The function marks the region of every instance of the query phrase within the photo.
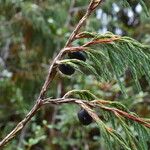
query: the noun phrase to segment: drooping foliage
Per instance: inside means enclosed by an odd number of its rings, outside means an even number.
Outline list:
[[[141,89],[140,84],[138,79],[145,75],[147,77],[148,83],[149,81],[150,75],[149,71],[150,63],[150,46],[142,44],[135,40],[131,38],[127,37],[122,37],[115,35],[111,33],[107,33],[103,35],[92,35],[93,39],[89,42],[87,47],[88,49],[84,51],[89,59],[89,61],[85,62],[81,60],[69,59],[65,59],[59,62],[61,63],[65,63],[71,65],[81,71],[80,69],[84,68],[85,73],[86,72],[85,68],[90,72],[95,75],[98,80],[101,81],[109,81],[113,79],[111,78],[116,78],[119,84],[122,91],[123,92],[125,92],[125,88],[123,82],[122,83],[121,78],[125,73],[125,71],[129,68],[130,72],[131,70],[132,77],[138,90],[140,91]],[[82,34],[88,35],[90,34],[86,32]]]

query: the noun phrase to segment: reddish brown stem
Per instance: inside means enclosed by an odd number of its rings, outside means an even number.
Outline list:
[[[143,124],[146,127],[150,128],[150,123],[142,118],[140,118],[134,115],[130,114],[127,112],[120,110],[116,108],[114,108],[103,106],[111,103],[108,102],[107,104],[107,101],[103,100],[99,100],[89,101],[77,99],[71,98],[64,98],[54,99],[56,100],[51,99],[47,98],[49,99],[45,99],[43,102],[43,105],[50,104],[54,104],[58,105],[62,103],[76,103],[83,106],[84,105],[88,106],[89,107],[97,107],[97,106],[105,110],[113,112],[115,115],[118,114],[123,117],[125,117],[139,123],[139,124]],[[101,102],[101,106],[100,104]]]
[[[93,40],[83,45],[85,47],[89,47],[87,46],[94,45],[104,43],[111,43],[115,41],[121,39],[118,37],[117,39],[115,36],[115,38],[101,39]]]
[[[146,127],[150,128],[150,123],[147,122],[143,119],[136,116],[123,111],[115,108],[111,108],[103,106],[99,106],[102,108],[108,111],[112,111],[115,115],[115,112],[122,116],[132,120],[141,124],[142,124]]]

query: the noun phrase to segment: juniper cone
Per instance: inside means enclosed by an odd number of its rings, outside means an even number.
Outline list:
[[[68,53],[69,58],[72,59],[76,59],[84,61],[86,61],[86,58],[84,53],[82,52],[70,52],[72,53]]]
[[[75,70],[73,67],[67,64],[60,64],[58,67],[61,72],[66,75],[70,75],[74,74]]]
[[[90,116],[86,110],[82,109],[78,112],[77,116],[78,114],[78,118],[80,122],[84,125],[88,125],[93,122],[91,121],[93,120],[91,116]]]

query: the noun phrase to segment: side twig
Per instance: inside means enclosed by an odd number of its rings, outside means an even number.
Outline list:
[[[65,103],[72,103],[80,105],[82,107],[88,111],[89,108],[98,107],[99,107],[107,111],[112,112],[113,112],[115,116],[116,115],[118,114],[123,117],[132,120],[141,124],[148,128],[150,128],[150,124],[149,121],[146,120],[135,115],[131,114],[130,114],[127,112],[120,110],[119,109],[105,106],[105,105],[109,104],[109,101],[103,100],[96,100],[90,101],[78,99],[70,98],[62,98],[54,99],[46,98],[48,99],[44,99],[42,105],[51,104],[55,104],[57,105]],[[102,105],[99,104],[101,103]]]

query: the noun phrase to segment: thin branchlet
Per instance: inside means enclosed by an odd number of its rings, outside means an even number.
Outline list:
[[[82,107],[88,111],[88,109],[94,108],[98,107],[110,112],[113,112],[115,116],[116,115],[118,114],[123,117],[134,121],[144,125],[146,127],[150,128],[150,124],[149,121],[146,120],[142,118],[136,116],[132,114],[119,109],[106,106],[107,105],[111,103],[110,101],[104,100],[97,100],[89,101],[81,99],[70,98],[66,98],[62,97],[64,98],[53,99],[49,99],[51,98],[44,99],[42,105],[51,104],[56,104],[56,105],[68,103],[72,103],[80,105]],[[86,105],[86,107],[83,106]]]

